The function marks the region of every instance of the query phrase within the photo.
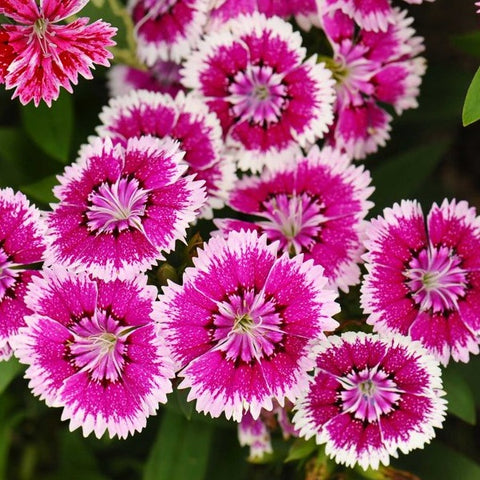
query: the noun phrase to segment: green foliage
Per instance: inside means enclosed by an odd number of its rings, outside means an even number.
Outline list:
[[[213,432],[213,426],[206,423],[186,419],[184,416],[177,414],[170,410],[165,410],[158,434],[149,455],[146,465],[143,480],[204,480],[207,468]]]
[[[460,372],[455,368],[450,368],[445,370],[443,374],[444,388],[447,391],[448,411],[464,421],[473,425],[476,423],[476,414],[475,403],[472,391],[468,383]]]
[[[449,145],[447,141],[439,141],[437,142],[418,146],[400,154],[392,158],[387,159],[376,167],[372,172],[373,182],[375,186],[375,191],[371,198],[375,205],[371,213],[373,215],[381,213],[384,207],[388,206],[403,199],[413,199],[425,180],[430,176],[446,151]]]
[[[467,126],[475,122],[480,119],[480,67],[475,74],[469,87],[467,92],[463,109],[462,116],[463,125]]]
[[[31,103],[21,109],[21,114],[23,126],[25,130],[30,137],[38,146],[44,152],[59,162],[66,163],[70,160],[69,157],[73,126],[73,104],[72,97],[67,91],[62,91],[62,93],[57,101],[53,102],[51,109],[43,103],[36,107]]]

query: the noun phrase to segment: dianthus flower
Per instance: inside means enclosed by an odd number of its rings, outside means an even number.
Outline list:
[[[96,129],[101,137],[108,136],[115,142],[126,143],[129,138],[151,135],[160,138],[169,137],[179,142],[179,147],[185,154],[183,160],[188,166],[186,174],[196,174],[196,180],[204,180],[207,196],[207,203],[199,214],[203,217],[211,217],[213,208],[221,208],[224,204],[224,197],[235,180],[235,163],[222,153],[223,144],[220,124],[215,114],[209,111],[205,104],[193,95],[181,92],[173,99],[168,95],[144,91],[133,91],[129,94],[112,99],[99,115],[103,124]]]
[[[300,157],[286,167],[274,172],[264,171],[260,177],[243,177],[231,191],[227,204],[237,211],[254,216],[252,223],[240,220],[218,219],[215,223],[223,231],[245,228],[256,230],[267,235],[269,241],[279,241],[279,251],[294,254],[304,253],[306,259],[312,258],[315,263],[323,266],[330,285],[348,291],[348,287],[359,282],[360,272],[359,265],[363,251],[363,232],[364,218],[372,204],[366,200],[373,190],[370,186],[370,174],[362,167],[353,166],[348,156],[328,147],[320,150],[315,145],[305,157]]]
[[[398,451],[405,453],[417,448],[421,448],[435,436],[434,428],[440,428],[446,413],[446,402],[443,398],[441,371],[437,362],[419,344],[399,335],[388,338],[352,332],[348,332],[340,337],[331,336],[321,344],[316,362],[317,369],[308,389],[295,407],[297,411],[293,419],[294,424],[299,430],[299,435],[308,438],[315,436],[317,444],[325,444],[325,453],[339,463],[353,466],[358,463],[360,467],[378,469],[380,463],[388,465],[390,456],[397,457]]]
[[[0,189],[0,360],[8,359],[12,353],[10,341],[21,326],[25,325],[24,317],[31,313],[25,304],[24,299],[27,287],[37,272],[25,267],[43,261],[46,241],[45,226],[40,216],[39,210],[30,204],[26,197],[20,192],[14,193],[11,188]]]
[[[79,18],[65,26],[57,23],[77,13],[86,5],[87,0],[41,0],[39,6],[35,0],[0,0],[0,13],[19,24],[0,24],[0,82],[4,82],[7,89],[16,88],[12,98],[18,97],[21,103],[26,104],[32,100],[37,107],[42,98],[49,107],[52,101],[58,99],[60,86],[72,93],[72,84],[77,84],[79,74],[88,79],[92,78],[91,70],[95,64],[107,66],[112,55],[106,48],[115,44],[111,39],[117,30],[101,20],[88,25],[89,18]]]
[[[165,93],[174,97],[183,88],[180,82],[180,65],[174,62],[168,61],[158,61],[151,67],[144,71],[125,65],[114,65],[107,71],[108,87],[110,97],[114,97],[127,94],[134,90],[139,90],[143,89],[155,92]]]
[[[310,353],[314,344],[339,324],[331,317],[340,310],[334,300],[336,293],[325,288],[326,280],[322,273],[322,267],[313,265],[312,261],[304,262],[301,255],[291,258],[286,254],[278,258],[277,243],[267,245],[266,235],[258,237],[256,232],[234,231],[225,238],[218,236],[211,238],[194,260],[194,266],[186,269],[182,285],[169,284],[160,298],[158,315],[169,348],[183,378],[179,388],[190,388],[188,400],[196,400],[196,409],[217,418],[224,412],[227,419],[241,420],[244,413],[249,412],[255,420],[263,409],[272,410],[275,400],[282,406],[286,399],[294,401],[308,383],[308,371],[315,365]]]
[[[278,16],[286,19],[295,15],[298,25],[307,29],[313,24],[318,24],[319,19],[316,0],[216,0],[212,0],[210,8],[209,17],[208,30],[214,30],[224,23],[241,15],[250,14],[257,12],[263,13],[266,17]]]
[[[192,49],[200,39],[205,24],[207,20],[207,12],[210,0],[129,0],[129,6],[135,26],[137,39],[137,56],[150,67],[160,60],[170,60],[178,63],[189,55]]]
[[[328,141],[358,159],[374,152],[388,140],[392,117],[379,105],[390,104],[399,115],[406,109],[416,108],[421,78],[425,71],[425,59],[417,56],[423,49],[422,38],[414,36],[414,31],[410,26],[412,19],[406,16],[407,12],[394,8],[392,14],[394,20],[385,31],[373,32],[357,28],[353,20],[340,10],[328,11],[322,16],[324,30],[333,48],[333,58],[330,64],[336,80],[337,100],[335,106],[335,120],[328,137]]]
[[[369,0],[368,2],[363,0],[316,0],[319,5],[319,10],[323,11],[339,9],[345,14],[354,20],[359,26],[362,29],[370,31],[386,31],[391,23],[395,23],[395,13],[390,0]],[[421,4],[423,0],[404,0],[410,4]],[[425,0],[428,1],[435,1],[433,0]]]
[[[419,341],[445,366],[451,357],[456,361],[468,362],[469,353],[478,354],[480,329],[480,256],[480,220],[465,201],[445,201],[439,206],[434,203],[425,221],[420,205],[415,201],[404,201],[384,210],[383,216],[372,220],[366,230],[366,244],[367,252],[364,256],[368,273],[363,284],[361,301],[365,312],[370,314],[368,321],[378,333],[397,332]]]
[[[148,268],[174,248],[176,240],[184,240],[189,223],[193,221],[205,200],[202,184],[189,177],[182,176],[186,167],[180,163],[182,155],[175,143],[168,139],[162,141],[152,137],[142,137],[128,140],[125,146],[118,144],[113,146],[110,139],[95,138],[91,145],[85,146],[77,162],[66,168],[64,174],[59,177],[61,185],[54,188],[54,194],[59,200],[46,220],[53,238],[47,256],[47,264],[61,264],[68,268],[84,271],[103,279],[123,278],[131,277]]]
[[[283,407],[274,402],[273,411],[262,410],[259,417],[255,420],[248,412],[243,415],[241,420],[238,424],[238,437],[240,445],[249,447],[249,461],[256,461],[261,460],[265,455],[273,452],[271,440],[271,431],[280,429],[283,437],[286,440],[292,436],[297,437],[298,433],[292,423],[289,416],[293,406],[292,402],[287,402]]]
[[[182,73],[182,83],[204,97],[210,109],[218,115],[228,147],[232,148],[242,170],[258,171],[273,161],[277,163],[297,152],[299,147],[324,136],[332,119],[332,103],[334,99],[333,82],[330,71],[326,69],[323,63],[317,63],[315,57],[305,60],[305,52],[299,32],[294,32],[291,25],[277,17],[267,18],[259,13],[251,15],[241,16],[224,25],[222,29],[205,36],[198,46],[198,51],[186,60]]]
[[[254,419],[251,414],[247,412],[243,415],[238,427],[238,437],[240,445],[249,447],[249,460],[254,461],[258,459],[262,459],[266,454],[273,452],[271,441],[271,436],[266,424],[261,418]]]
[[[105,282],[92,279],[85,274],[74,274],[57,268],[41,272],[43,277],[35,277],[26,297],[26,303],[33,313],[25,318],[27,324],[14,339],[15,354],[21,362],[27,364],[26,377],[33,392],[52,407],[63,407],[62,420],[70,420],[70,430],[81,427],[85,437],[92,432],[99,438],[107,431],[110,437],[116,436],[124,438],[145,426],[147,416],[155,414],[159,404],[167,401],[166,395],[172,391],[171,379],[174,375],[173,364],[169,357],[152,316],[157,291],[155,287],[146,285],[146,276],[138,275],[134,280]]]

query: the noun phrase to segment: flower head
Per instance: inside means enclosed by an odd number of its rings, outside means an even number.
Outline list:
[[[392,118],[381,105],[388,104],[393,106],[397,114],[401,114],[405,109],[416,108],[421,78],[425,71],[425,59],[417,56],[423,49],[422,38],[414,36],[414,30],[410,27],[412,19],[406,16],[407,12],[394,8],[392,12],[392,21],[384,31],[375,32],[357,28],[353,20],[340,10],[329,10],[322,16],[323,28],[333,48],[333,58],[329,65],[336,80],[337,100],[335,106],[335,120],[327,141],[357,158],[363,158],[385,144],[389,137],[390,123]]]
[[[88,79],[92,78],[91,70],[95,64],[107,66],[112,55],[106,48],[115,44],[111,39],[117,30],[101,20],[88,25],[89,18],[79,18],[65,26],[57,23],[75,14],[85,6],[88,0],[41,0],[39,6],[35,0],[3,0],[0,4],[0,13],[18,23],[14,24],[4,24],[0,26],[0,82],[4,82],[7,89],[15,88],[13,98],[19,97],[21,103],[26,104],[33,100],[36,106],[43,100],[49,105],[58,97],[60,86],[72,93],[72,85],[77,83],[79,74]],[[7,67],[6,57],[9,63]]]
[[[336,293],[326,288],[321,266],[314,266],[311,261],[304,262],[301,255],[291,258],[285,255],[278,258],[277,244],[268,245],[266,236],[257,237],[256,232],[230,232],[226,239],[219,236],[212,238],[194,260],[195,267],[186,269],[182,286],[170,283],[159,300],[159,315],[168,345],[183,378],[180,388],[190,387],[189,400],[196,399],[196,409],[217,417],[223,413],[238,422],[246,411],[256,419],[262,409],[272,410],[274,401],[284,404],[285,398],[294,401],[308,382],[308,372],[314,365],[310,356],[313,343],[324,337],[324,333],[338,326],[331,316],[339,311],[334,300]]]
[[[159,61],[145,71],[141,70],[125,65],[114,65],[107,71],[108,85],[110,97],[114,97],[127,94],[134,90],[139,90],[143,89],[155,92],[166,93],[174,97],[183,88],[180,82],[180,65],[171,61]]]
[[[188,56],[200,38],[207,19],[209,0],[129,0],[129,6],[136,29],[138,57],[149,66],[154,65],[158,60],[179,62]]]
[[[239,167],[244,170],[258,171],[271,162],[279,162],[297,152],[299,147],[324,136],[332,120],[333,84],[330,73],[322,63],[317,63],[315,56],[305,61],[305,49],[301,47],[302,37],[286,22],[277,17],[267,18],[263,15],[257,14],[241,16],[229,22],[221,29],[206,36],[198,45],[198,51],[187,60],[182,71],[183,84],[201,94],[211,110],[218,115],[228,147],[232,148],[239,163]]]
[[[278,16],[287,19],[294,15],[300,27],[307,29],[313,24],[318,24],[319,17],[318,13],[316,0],[213,0],[210,7],[208,29],[210,31],[218,29],[221,24],[239,16],[259,12],[268,17]]]
[[[168,95],[144,91],[131,91],[130,94],[112,99],[102,111],[100,118],[103,124],[97,128],[99,135],[111,137],[114,142],[126,143],[129,138],[137,138],[143,135],[150,135],[160,138],[171,138],[177,141],[180,149],[184,151],[183,161],[187,166],[186,174],[195,174],[197,180],[204,180],[207,196],[207,203],[201,211],[199,216],[206,217],[212,216],[212,208],[221,208],[224,204],[224,199],[234,180],[235,163],[222,153],[221,129],[216,115],[209,111],[205,104],[193,95],[179,92],[174,99]]]
[[[175,143],[167,139],[162,141],[152,137],[142,137],[128,140],[125,146],[118,144],[113,146],[110,139],[95,139],[92,144],[84,147],[77,162],[66,168],[64,175],[59,178],[61,185],[54,188],[54,193],[60,201],[46,219],[53,237],[47,260],[48,264],[58,264],[88,272],[100,278],[107,279],[131,277],[153,265],[156,261],[163,258],[163,253],[172,250],[177,240],[184,240],[188,224],[193,221],[205,200],[203,187],[190,176],[184,177],[185,166],[180,163],[182,155]]]
[[[468,362],[470,353],[479,354],[480,318],[478,314],[480,307],[480,278],[478,273],[479,263],[477,252],[480,247],[480,220],[466,202],[445,201],[439,206],[434,204],[425,220],[420,205],[414,201],[403,201],[384,211],[383,217],[374,218],[366,229],[366,243],[367,252],[364,256],[368,271],[362,289],[362,304],[365,312],[370,314],[368,321],[379,332],[397,332],[419,341],[445,366],[451,357],[456,361]]]
[[[46,244],[46,228],[37,208],[31,205],[25,196],[20,192],[14,193],[11,188],[0,189],[0,360],[9,358],[12,353],[10,341],[21,326],[25,325],[24,317],[31,313],[25,304],[24,299],[27,287],[37,272],[26,268],[28,266],[43,261]]]
[[[305,157],[301,157],[284,168],[274,172],[266,171],[259,177],[243,177],[231,191],[227,204],[236,210],[255,217],[252,223],[219,219],[215,223],[224,231],[249,227],[267,235],[269,241],[279,241],[279,251],[293,254],[303,253],[306,259],[312,258],[315,263],[323,266],[330,285],[346,290],[360,280],[360,270],[358,266],[363,249],[363,220],[371,205],[367,200],[373,189],[370,185],[370,174],[361,167],[355,167],[347,156],[327,147],[320,151],[315,145]]]
[[[42,276],[35,278],[26,298],[26,303],[33,313],[26,318],[26,323],[14,340],[15,352],[21,362],[29,365],[25,375],[33,392],[52,407],[63,407],[62,420],[70,420],[70,430],[81,427],[86,437],[93,431],[99,439],[107,430],[110,437],[116,436],[124,438],[145,426],[147,417],[156,412],[159,402],[165,403],[167,394],[172,390],[171,379],[174,375],[173,366],[153,320],[153,306],[157,292],[155,287],[146,285],[146,277],[138,275],[135,280],[105,282],[92,279],[85,274],[74,274],[58,269],[43,271]]]
[[[434,428],[440,428],[446,413],[446,402],[441,398],[444,393],[442,389],[441,371],[436,361],[419,344],[399,335],[387,339],[361,333],[348,332],[340,337],[331,336],[321,344],[316,361],[317,369],[309,387],[295,407],[297,411],[292,422],[299,430],[299,435],[308,438],[315,436],[317,444],[325,444],[326,453],[337,462],[352,466],[357,463],[365,469],[369,467],[377,469],[380,463],[388,465],[390,456],[396,457],[399,450],[404,453],[416,448],[421,448],[435,436]]]

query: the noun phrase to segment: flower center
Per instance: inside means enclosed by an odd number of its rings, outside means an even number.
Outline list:
[[[344,411],[349,413],[353,413],[355,418],[370,422],[377,421],[382,414],[386,414],[392,411],[400,397],[400,390],[396,388],[396,384],[388,376],[383,370],[371,369],[367,368],[360,372],[352,372],[340,381],[343,387],[341,394]]]
[[[44,18],[37,18],[34,23],[33,26],[33,30],[36,35],[40,38],[44,38],[48,25],[48,20]]]
[[[146,207],[148,199],[148,191],[140,188],[138,180],[134,178],[132,179],[122,177],[112,184],[105,182],[98,187],[98,189],[90,194],[88,199],[90,204],[86,213],[88,227],[91,231],[100,233],[116,231],[121,232],[130,228],[135,228],[142,231],[142,218],[145,214]]]
[[[4,250],[0,248],[0,300],[3,299],[7,290],[15,285],[16,277],[20,270],[12,270],[13,263],[8,260],[8,256]]]
[[[118,321],[99,309],[92,317],[85,317],[71,328],[74,338],[68,345],[69,352],[74,366],[80,370],[87,371],[94,381],[106,381],[114,382],[119,379],[124,365],[127,347],[126,342],[130,330],[120,325]]]
[[[467,271],[461,268],[461,259],[448,247],[442,246],[440,247],[428,247],[419,252],[409,263],[408,268],[404,273],[407,279],[406,283],[412,294],[413,299],[422,311],[426,311],[431,309],[435,312],[456,309],[458,301],[465,294],[468,285],[467,276]]]
[[[263,294],[249,290],[240,295],[233,294],[226,300],[219,303],[218,308],[218,313],[214,315],[214,328],[213,339],[218,342],[218,348],[226,354],[226,358],[230,360],[240,360],[246,363],[273,355],[276,348],[281,342],[284,334],[281,328],[282,319],[276,311],[274,303],[270,300],[266,300]]]
[[[239,117],[240,121],[248,121],[260,124],[268,124],[277,122],[279,119],[286,101],[287,87],[282,83],[283,77],[275,73],[271,67],[267,66],[253,66],[249,65],[246,70],[237,72],[228,90],[230,94],[228,100],[231,104],[234,117]]]
[[[263,210],[260,214],[268,220],[258,222],[271,241],[279,240],[282,251],[287,251],[292,255],[310,250],[314,243],[316,243],[321,230],[321,226],[326,220],[325,216],[322,214],[323,206],[319,200],[305,193],[297,195],[291,195],[284,193],[280,193],[271,197],[262,204]]]

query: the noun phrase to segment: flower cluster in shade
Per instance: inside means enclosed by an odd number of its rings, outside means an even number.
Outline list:
[[[480,332],[476,250],[480,241],[480,220],[466,202],[435,204],[425,220],[418,203],[405,201],[367,222],[373,188],[367,168],[352,162],[373,152],[388,139],[391,118],[381,104],[388,104],[398,113],[415,106],[424,67],[422,38],[417,37],[406,14],[386,0],[289,0],[129,0],[128,7],[135,25],[138,59],[146,64],[145,71],[118,64],[107,76],[112,99],[102,109],[95,137],[81,147],[77,160],[59,175],[51,211],[40,213],[22,194],[0,189],[0,357],[7,358],[12,351],[25,365],[31,391],[50,406],[63,408],[62,418],[86,434],[126,437],[142,429],[170,392],[176,374],[198,412],[238,421],[240,444],[249,446],[252,459],[271,451],[271,425],[278,425],[284,436],[314,437],[338,463],[374,468],[431,440],[446,414],[439,365],[478,353]],[[23,103],[56,100],[61,85],[70,91],[79,74],[89,78],[93,64],[108,65],[114,29],[100,21],[88,25],[83,17],[65,25],[56,24],[84,7],[86,0],[0,1],[0,11],[17,24],[0,25],[0,79]],[[207,238],[177,282],[155,288],[156,270],[188,235],[193,225],[212,220]],[[361,302],[367,322],[380,335],[349,332],[336,337],[342,292],[360,283],[362,261],[368,271],[361,287]],[[331,57],[308,54],[296,25],[326,38],[331,47]],[[223,206],[230,208],[226,217],[216,215]]]
[[[50,0],[40,0],[39,4],[34,0],[0,0],[0,13],[15,23],[5,23],[0,25],[0,82],[5,84],[6,89],[15,89],[12,98],[18,97],[22,105],[33,101],[37,107],[42,99],[49,107],[52,101],[58,98],[61,86],[71,93],[73,84],[77,84],[79,75],[88,79],[92,78],[91,70],[97,65],[109,66],[109,60],[113,55],[106,48],[116,44],[112,39],[117,29],[100,20],[90,24],[88,18],[79,18],[68,24],[58,23],[76,14],[86,5],[88,0],[72,0],[68,1]]]
[[[333,4],[322,13],[322,26],[333,51],[333,58],[328,60],[336,81],[335,121],[328,134],[328,143],[347,152],[356,159],[361,159],[374,152],[389,139],[390,125],[392,118],[383,105],[391,105],[398,115],[406,109],[417,107],[417,99],[422,76],[425,71],[425,59],[417,55],[423,50],[423,39],[414,35],[414,31],[411,25],[413,19],[407,16],[407,12],[394,7],[390,13],[391,21],[387,22],[384,29],[374,31],[356,24],[354,19],[347,15],[341,7],[341,2]]]

